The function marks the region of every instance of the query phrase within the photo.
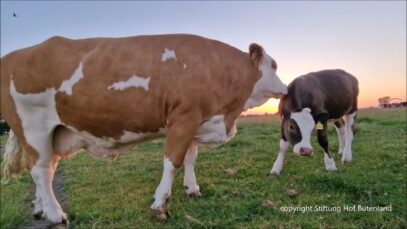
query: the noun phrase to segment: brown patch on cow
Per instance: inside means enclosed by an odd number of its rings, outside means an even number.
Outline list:
[[[228,175],[233,176],[238,172],[238,169],[230,168],[224,170]]]

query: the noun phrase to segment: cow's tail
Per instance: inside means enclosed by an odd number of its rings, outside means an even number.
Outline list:
[[[20,173],[24,170],[28,168],[29,160],[28,156],[24,150],[20,141],[14,133],[10,129],[9,137],[5,146],[5,153],[3,157],[3,161],[2,166],[3,170],[2,183],[7,183],[12,177],[16,178],[19,177]]]

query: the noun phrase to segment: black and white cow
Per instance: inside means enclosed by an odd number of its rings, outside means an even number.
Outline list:
[[[339,139],[339,149],[338,153],[342,155],[342,163],[349,163],[352,159],[352,153],[351,146],[353,138],[353,126],[357,112],[358,82],[356,78],[350,74],[342,70],[324,70],[322,71],[309,73],[299,77],[289,84],[288,88],[288,92],[281,100],[279,106],[279,113],[282,119],[281,128],[281,136],[279,153],[271,171],[272,175],[279,175],[282,169],[285,155],[289,145],[293,146],[293,150],[296,155],[308,156],[312,155],[312,148],[310,140],[313,129],[317,129],[318,142],[325,152],[324,162],[327,171],[336,171],[337,169],[331,153],[328,148],[327,127],[327,122],[333,121],[335,125]]]

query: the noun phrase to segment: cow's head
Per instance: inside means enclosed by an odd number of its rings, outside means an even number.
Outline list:
[[[284,126],[282,127],[284,132],[284,136],[286,137],[288,142],[293,146],[293,150],[295,154],[304,156],[308,156],[312,155],[312,147],[310,141],[312,132],[315,126],[315,122],[313,117],[309,108],[304,108],[300,111],[296,112],[292,112],[289,114],[284,114]]]
[[[273,97],[274,98],[280,98],[287,93],[287,87],[279,78],[276,73],[277,68],[277,64],[275,60],[268,55],[260,45],[254,43],[249,46],[249,53],[254,63],[262,73],[261,77],[256,84],[255,89],[262,96],[269,98]]]

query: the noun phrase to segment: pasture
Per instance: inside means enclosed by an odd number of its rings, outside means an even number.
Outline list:
[[[58,170],[62,180],[63,189],[67,197],[64,208],[69,217],[71,228],[364,228],[406,228],[406,109],[363,109],[358,113],[353,149],[353,162],[347,165],[342,165],[337,154],[338,144],[336,133],[332,123],[329,128],[330,148],[334,155],[339,172],[325,172],[323,158],[323,152],[313,135],[314,156],[305,158],[294,155],[290,149],[287,154],[285,165],[279,178],[268,175],[277,154],[279,139],[279,118],[275,116],[247,117],[239,119],[237,136],[229,143],[215,150],[200,149],[196,167],[197,178],[203,196],[190,198],[185,195],[182,182],[183,170],[179,170],[172,189],[172,196],[169,201],[172,216],[165,222],[157,222],[152,216],[150,209],[153,194],[161,178],[164,139],[143,144],[115,161],[104,161],[83,153],[69,160],[61,160]],[[31,188],[31,179],[26,171],[20,180],[1,185],[1,201],[0,222],[1,228],[14,228],[26,225],[33,219],[30,214]],[[391,211],[365,211],[358,209],[358,205],[365,207],[391,206]],[[299,207],[296,212],[285,212],[290,208]],[[287,190],[295,190],[296,195],[288,195]],[[226,172],[227,168],[235,170],[235,174]],[[2,145],[7,137],[1,137]],[[303,209],[308,206],[312,209]]]

